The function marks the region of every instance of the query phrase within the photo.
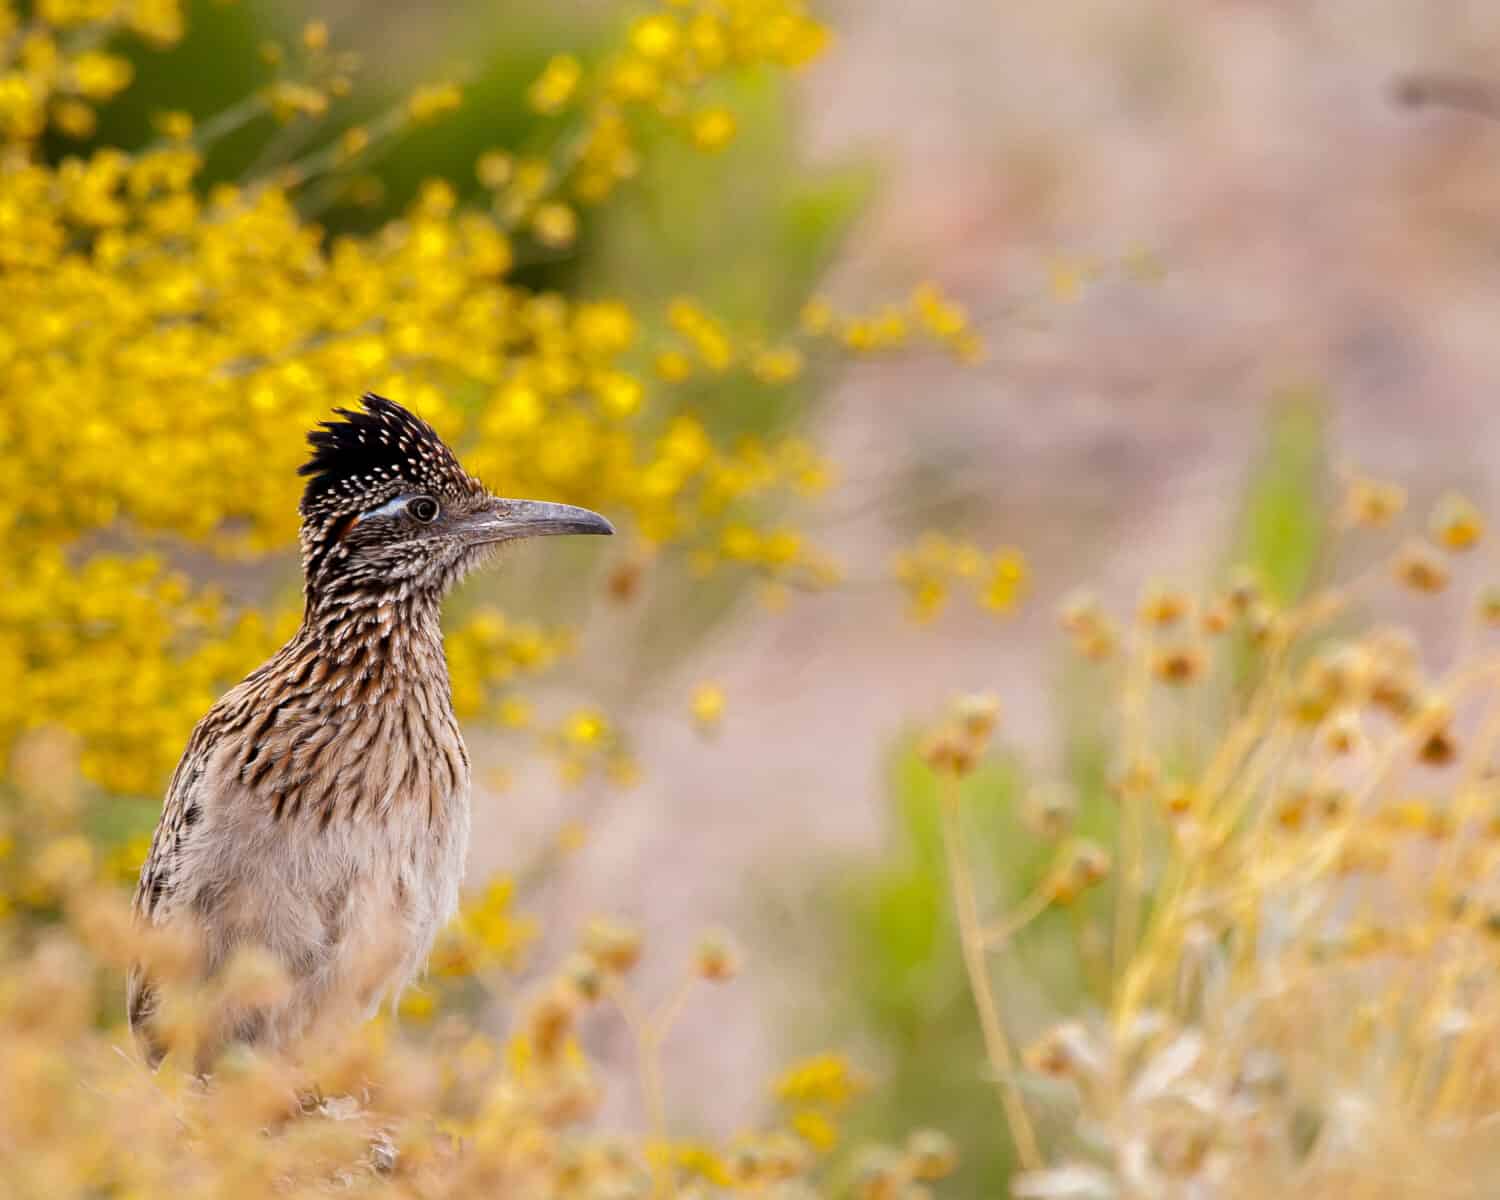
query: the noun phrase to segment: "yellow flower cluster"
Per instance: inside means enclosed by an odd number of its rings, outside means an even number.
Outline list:
[[[912,616],[918,621],[929,622],[943,611],[956,587],[969,590],[986,609],[996,613],[1007,613],[1021,600],[1027,581],[1025,559],[1014,549],[1004,548],[987,553],[971,542],[955,539],[936,532],[925,533],[913,546],[902,550],[895,556],[892,569],[896,579],[907,595]]]
[[[497,969],[514,970],[538,932],[533,921],[514,912],[514,882],[503,876],[494,879],[484,888],[466,897],[458,914],[434,947],[428,966],[429,971],[438,978],[463,977]]]
[[[904,348],[920,338],[943,347],[961,362],[980,362],[986,353],[983,338],[973,326],[966,308],[930,281],[918,285],[905,305],[887,305],[868,315],[840,315],[828,300],[816,296],[802,308],[801,329],[810,337],[824,339],[855,353],[876,353]]]
[[[723,439],[661,392],[695,373],[742,367],[772,386],[797,379],[805,357],[797,346],[744,338],[687,297],[669,306],[659,345],[643,345],[641,315],[620,300],[575,301],[511,283],[514,235],[565,244],[575,226],[559,190],[603,194],[625,151],[604,149],[641,107],[683,122],[700,144],[719,143],[733,118],[692,101],[715,73],[748,66],[799,66],[818,51],[824,36],[797,0],[663,5],[629,27],[623,49],[596,68],[559,58],[538,79],[531,99],[544,111],[578,110],[586,132],[559,160],[487,155],[478,168],[495,201],[488,210],[461,208],[447,182],[430,182],[404,216],[371,235],[328,240],[297,213],[295,188],[342,165],[406,122],[434,119],[462,100],[456,85],[425,87],[388,119],[350,130],[334,149],[270,178],[204,190],[198,181],[206,140],[234,124],[164,114],[157,145],[135,153],[108,147],[52,164],[37,148],[48,121],[82,124],[75,105],[103,103],[130,83],[127,62],[96,47],[128,32],[166,43],[181,35],[181,14],[166,0],[50,0],[25,21],[0,3],[0,33],[15,49],[0,74],[0,279],[0,446],[10,474],[0,505],[0,667],[13,684],[0,699],[0,747],[31,726],[57,721],[85,736],[85,772],[115,791],[152,792],[211,699],[285,636],[295,618],[293,539],[302,431],[368,389],[396,396],[429,418],[497,492],[561,497],[632,517],[647,544],[685,547],[701,570],[730,564],[805,587],[833,580],[833,564],[791,527],[758,523],[782,498],[817,494],[830,471],[799,437]],[[450,642],[456,701],[464,715],[491,714],[515,675],[549,667],[570,639],[479,612]],[[294,49],[269,48],[273,61],[301,63],[312,81],[284,76],[245,110],[317,117],[347,88],[347,58],[329,50],[326,26],[313,22]],[[191,573],[170,566],[185,542],[208,551],[253,585],[234,589],[239,608],[194,580],[224,573],[199,554]]]
[[[158,44],[170,44],[181,36],[183,20],[176,0],[45,0],[33,6],[35,19],[26,19],[8,2],[0,7],[0,43],[10,43],[10,50],[0,62],[0,142],[30,141],[39,138],[51,126],[71,137],[87,137],[95,127],[95,104],[111,99],[130,84],[134,72],[128,60],[99,48],[117,33],[131,33]]]
[[[712,82],[728,73],[758,67],[798,68],[819,55],[827,42],[827,31],[811,16],[802,0],[662,0],[630,24],[623,48],[591,68],[572,55],[555,56],[529,89],[528,99],[538,114],[570,116],[579,128],[567,167],[568,189],[582,203],[597,203],[638,170],[639,154],[634,143],[633,124],[646,113],[704,152],[719,151],[735,137],[737,125],[733,112],[708,98]]]

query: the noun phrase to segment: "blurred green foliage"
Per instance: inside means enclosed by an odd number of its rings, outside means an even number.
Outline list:
[[[1250,565],[1277,604],[1288,604],[1305,594],[1325,550],[1328,503],[1328,461],[1325,399],[1317,387],[1305,386],[1285,390],[1274,399],[1266,435],[1266,444],[1245,491],[1236,539],[1231,543],[1233,563]]]

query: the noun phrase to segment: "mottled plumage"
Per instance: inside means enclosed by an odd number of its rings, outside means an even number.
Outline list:
[[[155,926],[189,921],[203,936],[205,974],[219,970],[240,947],[261,947],[279,963],[291,985],[284,1001],[226,1014],[214,1043],[233,1039],[285,1050],[318,1027],[354,1019],[399,990],[421,966],[434,936],[456,907],[469,831],[469,762],[453,711],[439,623],[441,597],[498,542],[539,533],[611,533],[602,516],[568,506],[496,499],[465,470],[429,425],[390,400],[367,394],[361,411],[343,410],[308,436],[313,448],[301,507],[305,608],[301,628],[279,652],[224,696],[197,725],[171,781],[136,895],[136,912]],[[153,1066],[167,1050],[155,1024],[157,990],[139,965],[129,973],[129,1020]]]

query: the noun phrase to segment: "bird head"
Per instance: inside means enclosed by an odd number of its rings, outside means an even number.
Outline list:
[[[308,479],[300,505],[302,555],[309,607],[324,596],[381,598],[392,594],[439,597],[498,544],[528,537],[557,534],[613,534],[611,522],[593,511],[563,504],[496,497],[462,468],[456,457],[429,424],[395,402],[374,394],[364,395],[361,410],[336,409],[338,419],[324,422],[308,435],[314,453],[299,473]]]

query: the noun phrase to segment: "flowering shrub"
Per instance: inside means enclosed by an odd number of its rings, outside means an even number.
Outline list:
[[[968,357],[980,349],[961,309],[928,285],[875,321],[838,317],[825,304],[784,337],[736,329],[688,296],[648,315],[621,299],[576,300],[514,282],[517,256],[574,242],[583,210],[604,201],[641,170],[640,128],[648,123],[710,153],[735,136],[734,114],[708,101],[710,81],[731,71],[795,69],[817,55],[826,35],[799,0],[661,3],[630,24],[621,46],[589,67],[566,54],[552,60],[527,94],[552,149],[523,155],[494,149],[475,164],[488,204],[462,206],[450,181],[432,180],[403,215],[369,235],[328,238],[298,207],[314,186],[346,177],[403,129],[440,119],[463,100],[458,83],[427,85],[387,115],[268,175],[203,190],[198,179],[209,146],[256,117],[316,121],[349,90],[351,64],[314,22],[272,85],[199,127],[181,111],[161,115],[152,145],[47,158],[48,138],[89,135],[96,110],[131,84],[131,63],[108,48],[120,36],[171,43],[183,30],[172,0],[98,3],[40,3],[28,17],[0,4],[0,277],[8,303],[0,317],[0,445],[10,473],[0,515],[0,676],[14,682],[0,699],[0,747],[28,728],[58,723],[80,734],[85,775],[112,791],[154,795],[212,699],[284,638],[297,619],[290,583],[301,431],[366,390],[379,390],[422,412],[499,494],[555,496],[630,518],[644,563],[659,551],[684,554],[698,571],[734,570],[805,588],[837,581],[836,563],[786,518],[789,506],[826,488],[831,470],[802,437],[715,434],[681,390],[697,377],[745,376],[772,390],[792,385],[817,347],[865,347],[868,327],[928,338]],[[450,632],[449,652],[459,715],[526,724],[515,683],[547,669],[570,647],[569,631],[513,622],[484,607]],[[247,600],[182,569],[189,546],[284,583]],[[559,730],[534,731],[577,771],[578,740]]]
[[[517,264],[573,246],[589,213],[643,171],[646,130],[712,155],[735,138],[739,121],[711,84],[731,73],[793,71],[819,54],[827,35],[800,0],[668,0],[646,7],[597,61],[555,56],[527,91],[543,150],[490,150],[474,164],[483,199],[464,203],[451,180],[430,180],[405,212],[368,234],[329,235],[308,216],[404,130],[441,120],[464,103],[461,82],[440,80],[298,160],[226,185],[203,182],[205,154],[251,121],[314,122],[337,112],[356,65],[314,21],[293,47],[267,47],[279,77],[229,110],[198,122],[180,110],[158,114],[152,143],[68,151],[96,135],[99,110],[132,85],[126,39],[168,46],[185,32],[176,0],[0,0],[0,440],[9,477],[0,505],[0,955],[0,1149],[6,1193],[23,1196],[298,1195],[374,1187],[404,1195],[644,1196],[732,1190],[798,1196],[841,1188],[840,1122],[863,1082],[835,1055],[796,1064],[771,1086],[766,1125],[716,1145],[673,1138],[660,1045],[692,992],[734,975],[738,956],[721,938],[703,943],[677,992],[652,1006],[631,987],[640,936],[607,923],[591,926],[561,963],[533,962],[534,926],[504,877],[474,891],[435,948],[426,983],[345,1046],[312,1049],[299,1066],[231,1055],[206,1083],[170,1067],[153,1077],[127,1056],[120,970],[141,955],[176,996],[163,1013],[185,1045],[220,1005],[272,993],[282,982],[267,963],[247,955],[206,986],[186,977],[187,948],[135,928],[127,900],[146,842],[96,836],[117,827],[102,797],[158,795],[194,721],[295,627],[296,472],[308,427],[368,389],[420,410],[498,493],[562,498],[610,512],[634,539],[607,575],[607,598],[628,603],[653,565],[677,555],[696,573],[732,573],[798,589],[836,584],[838,563],[797,527],[798,507],[830,486],[832,469],[801,435],[727,431],[692,406],[690,387],[703,380],[748,382],[770,393],[795,386],[819,356],[898,348],[918,338],[968,361],[983,350],[962,309],[928,283],[872,317],[840,314],[817,300],[783,332],[740,328],[690,296],[650,312],[624,298],[576,298],[519,283]],[[523,621],[481,602],[447,631],[458,715],[530,732],[570,781],[592,771],[628,783],[636,769],[615,716],[586,704],[543,726],[521,686],[572,651],[572,630]],[[626,1025],[636,1045],[645,1133],[611,1140],[588,1125],[604,1086],[580,1030],[610,1019]],[[915,1189],[952,1168],[952,1148],[930,1133],[871,1158],[862,1177]],[[974,581],[992,608],[1007,609],[1023,579],[1019,558],[1002,555],[989,575],[924,562],[923,607],[956,579]],[[514,1026],[497,1035],[473,998],[476,986],[531,977]],[[706,680],[684,707],[705,734],[719,725],[727,698]]]
[[[1013,1185],[1018,1197],[1488,1194],[1498,1179],[1489,1128],[1495,1110],[1500,1001],[1495,982],[1497,665],[1484,637],[1499,611],[1474,556],[1486,523],[1470,502],[1452,495],[1437,503],[1424,531],[1399,544],[1360,578],[1283,606],[1248,572],[1203,596],[1166,586],[1146,589],[1134,615],[1118,619],[1085,594],[1063,604],[1061,626],[1118,706],[1111,792],[1118,811],[1113,845],[1093,844],[1071,831],[1072,805],[1047,788],[1032,827],[1056,843],[1055,859],[1034,893],[1007,915],[987,916],[971,863],[961,785],[992,738],[999,712],[993,700],[967,699],[929,736],[922,753],[944,783],[941,805],[954,905],[989,1062],[1024,1172]],[[1070,1014],[1017,1057],[990,974],[990,956],[1007,953],[1038,917],[1108,888],[1113,895],[1070,928],[1099,1007]],[[1440,668],[1424,660],[1412,630],[1358,618],[1393,587],[1423,597],[1468,584],[1477,592],[1451,662]],[[1396,524],[1406,505],[1402,488],[1357,476],[1349,482],[1339,520],[1348,532]],[[1048,1117],[1070,1105],[1067,1127]]]

